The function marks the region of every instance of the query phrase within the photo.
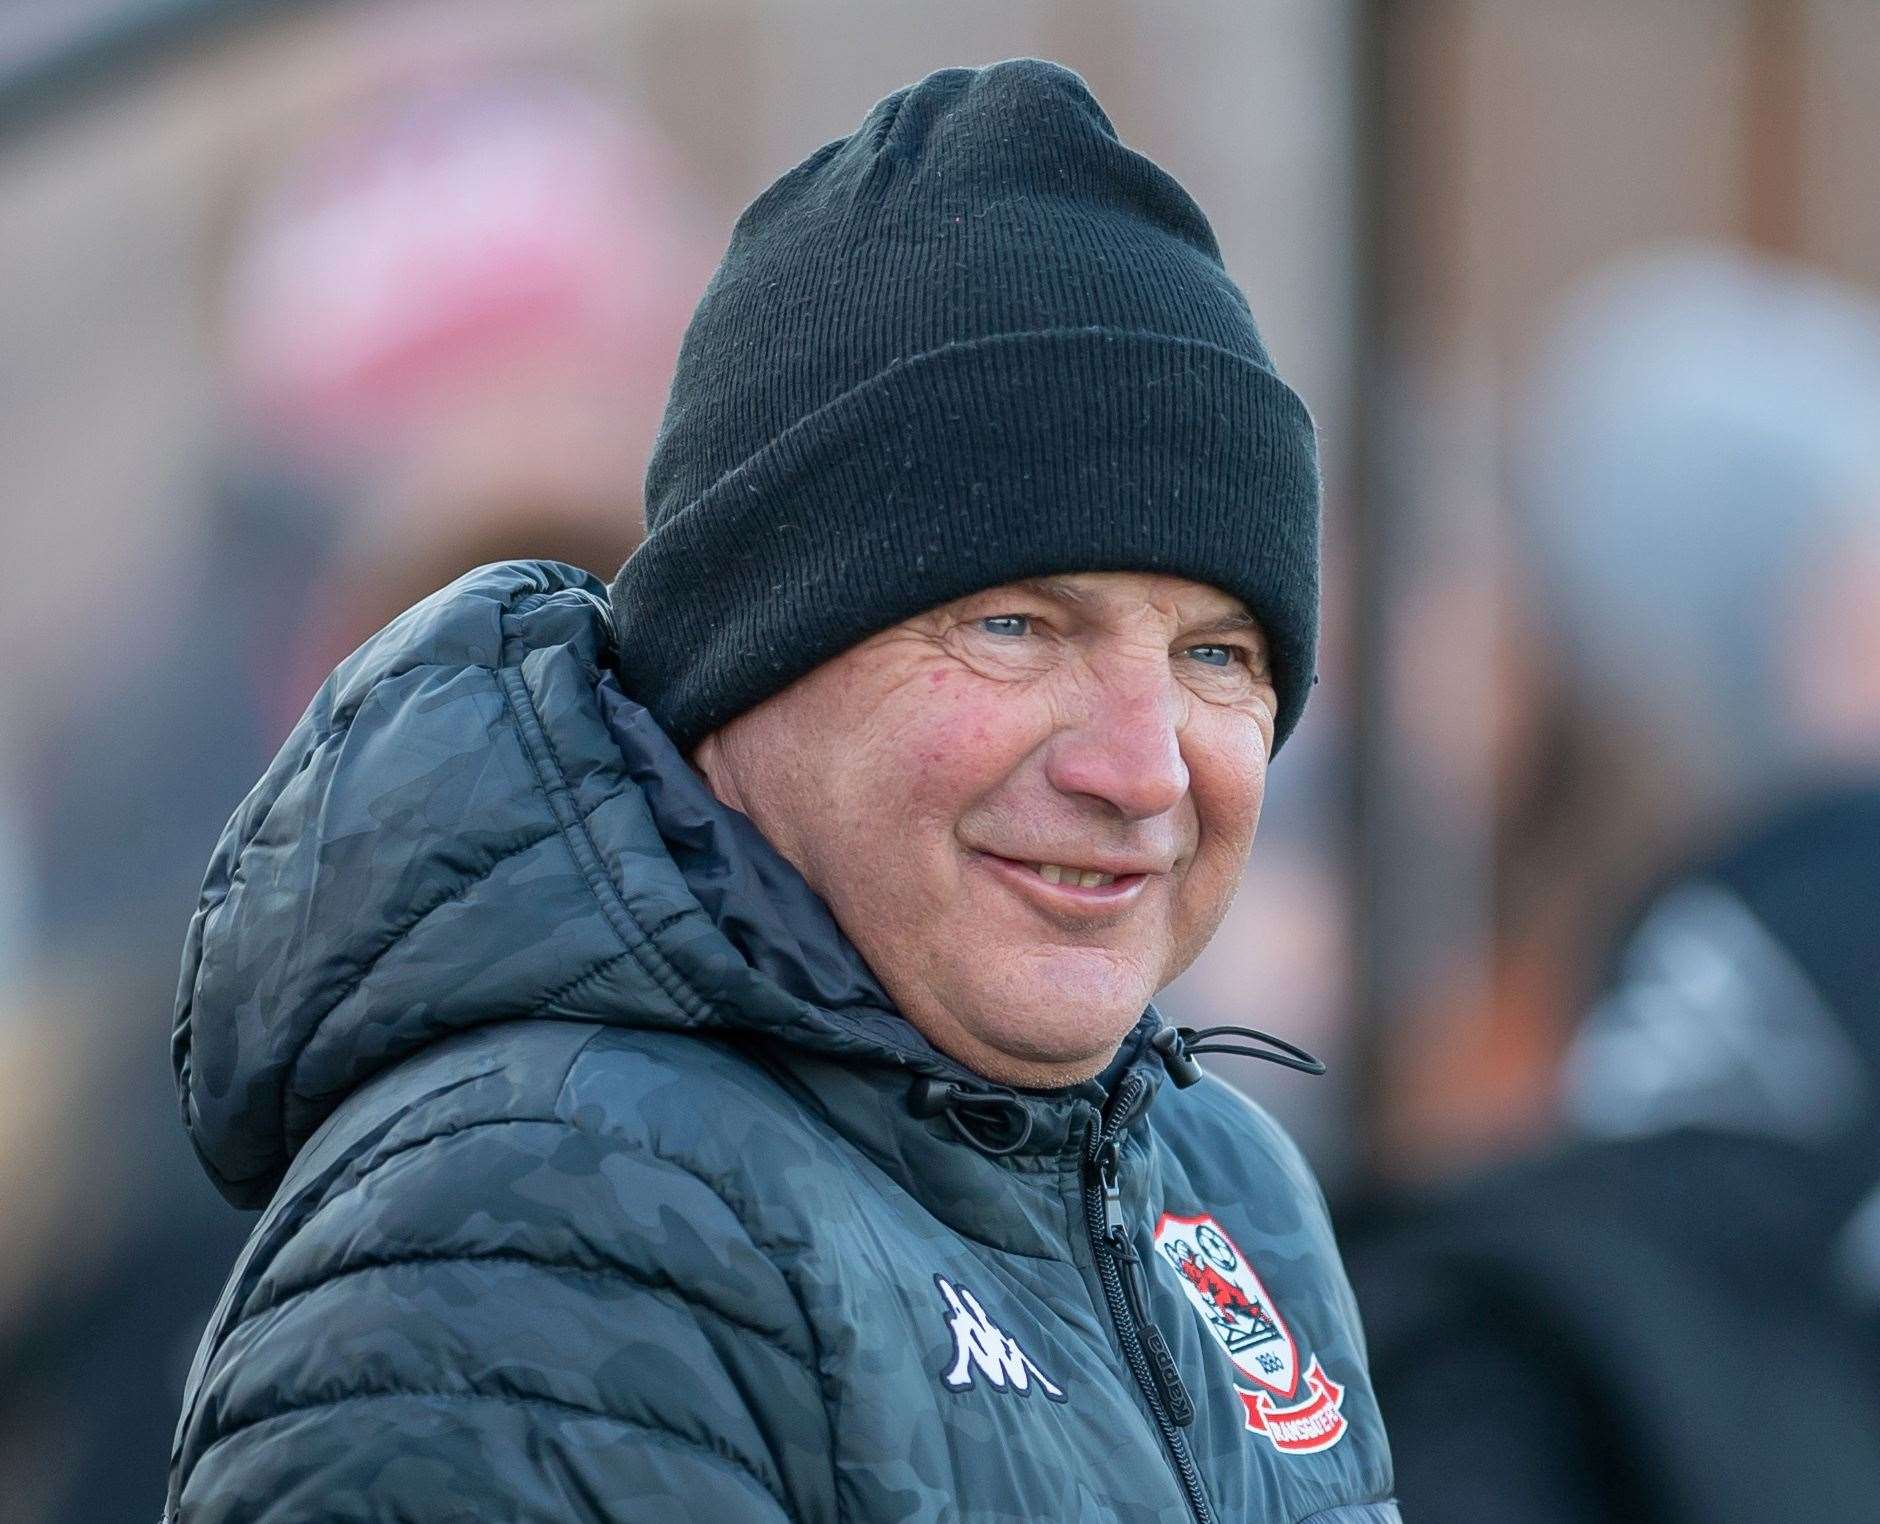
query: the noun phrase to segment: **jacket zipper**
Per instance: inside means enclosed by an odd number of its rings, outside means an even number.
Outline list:
[[[1085,1161],[1084,1197],[1086,1221],[1100,1282],[1124,1355],[1154,1417],[1169,1457],[1198,1524],[1214,1524],[1215,1518],[1184,1431],[1194,1418],[1194,1406],[1164,1337],[1149,1316],[1146,1280],[1122,1211],[1120,1176],[1120,1136],[1149,1086],[1139,1073],[1130,1073],[1090,1129]]]

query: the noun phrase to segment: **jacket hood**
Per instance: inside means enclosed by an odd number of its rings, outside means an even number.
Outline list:
[[[654,722],[611,677],[612,622],[602,582],[563,564],[535,561],[483,566],[414,607],[352,654],[331,676],[219,839],[185,943],[172,1048],[185,1124],[212,1178],[237,1205],[265,1202],[298,1149],[347,1095],[380,1070],[455,1032],[492,1021],[546,1017],[678,1030],[749,1031],[842,1057],[958,1079],[965,1074],[902,1019],[820,900],[743,815],[720,805]]]

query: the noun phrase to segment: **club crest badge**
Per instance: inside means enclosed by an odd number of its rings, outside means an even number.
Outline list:
[[[1281,1453],[1298,1454],[1327,1450],[1342,1438],[1349,1424],[1342,1412],[1344,1388],[1325,1374],[1315,1355],[1302,1369],[1298,1344],[1249,1259],[1211,1216],[1164,1213],[1153,1235],[1157,1250],[1174,1269],[1187,1296],[1246,1384],[1235,1382],[1249,1431],[1264,1435]]]

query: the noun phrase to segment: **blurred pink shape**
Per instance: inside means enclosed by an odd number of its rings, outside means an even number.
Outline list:
[[[546,73],[510,72],[433,78],[377,99],[357,118],[311,142],[251,207],[238,236],[227,305],[227,361],[244,424],[301,452],[371,455],[454,408],[493,375],[550,368],[612,390],[624,424],[657,416],[676,344],[696,293],[697,258],[686,230],[678,177],[657,141],[581,86]]]

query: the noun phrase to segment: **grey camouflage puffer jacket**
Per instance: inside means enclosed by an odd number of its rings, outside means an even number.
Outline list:
[[[1001,1092],[936,1053],[898,1015],[816,898],[742,817],[717,805],[657,728],[604,674],[610,616],[598,582],[552,563],[510,563],[474,572],[396,620],[337,670],[221,839],[187,938],[174,1049],[187,1127],[225,1194],[266,1209],[204,1334],[177,1434],[166,1509],[185,1524],[347,1520],[1232,1520],[1388,1524],[1392,1478],[1354,1309],[1313,1179],[1277,1126],[1218,1082],[1166,1084],[1150,1011],[1102,1081],[1047,1095]]]

